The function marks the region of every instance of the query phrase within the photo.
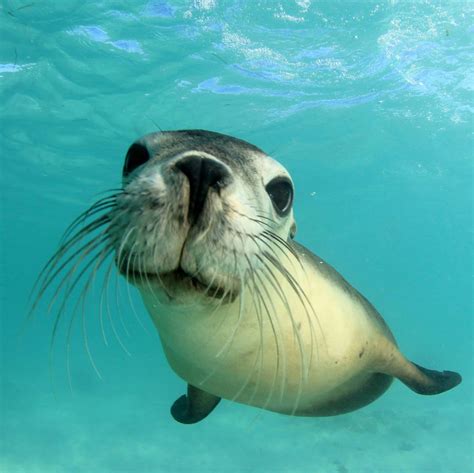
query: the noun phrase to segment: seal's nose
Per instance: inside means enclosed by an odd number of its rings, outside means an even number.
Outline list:
[[[216,160],[203,157],[196,155],[189,155],[176,162],[175,167],[181,171],[188,179],[190,187],[188,218],[189,223],[194,224],[201,213],[208,194],[209,188],[213,188],[217,190],[223,187],[228,183],[230,175],[228,170],[225,165]]]

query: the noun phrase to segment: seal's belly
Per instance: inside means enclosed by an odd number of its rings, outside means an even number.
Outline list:
[[[292,294],[293,289],[281,284],[285,297],[277,294],[276,289],[259,296],[247,291],[242,302],[237,300],[214,311],[200,311],[198,307],[184,306],[179,308],[160,307],[152,297],[144,297],[145,303],[158,329],[167,358],[173,370],[190,384],[220,397],[284,413],[313,412],[338,397],[350,395],[349,390],[358,391],[373,375],[367,369],[374,349],[372,341],[375,335],[372,325],[363,307],[325,278],[312,274],[311,286],[303,287],[305,294],[311,294],[311,299]],[[307,280],[300,275],[300,281]]]

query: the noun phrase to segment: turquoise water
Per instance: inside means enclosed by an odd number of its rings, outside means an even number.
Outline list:
[[[473,471],[472,182],[473,4],[461,2],[355,2],[199,0],[189,1],[32,2],[4,1],[0,10],[1,160],[1,446],[0,471],[11,473],[93,472],[187,472],[444,473]],[[68,356],[66,327],[60,327],[50,364],[49,346],[53,320],[44,303],[23,331],[29,292],[42,265],[53,252],[66,225],[107,189],[119,186],[123,156],[133,139],[157,129],[203,128],[230,134],[254,143],[281,161],[290,170],[296,185],[297,239],[331,263],[381,311],[407,357],[426,367],[461,371],[465,381],[456,389],[439,396],[419,397],[397,381],[381,399],[360,411],[333,418],[291,418],[224,401],[207,420],[189,427],[174,422],[168,408],[186,387],[166,364],[156,333],[136,294],[131,294],[134,311],[122,283],[122,311],[110,303],[114,325],[106,324],[104,342],[98,321],[99,291],[91,293],[86,308],[90,349],[99,375],[87,356],[79,323],[74,329]]]

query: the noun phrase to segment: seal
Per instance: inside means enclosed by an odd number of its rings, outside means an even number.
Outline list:
[[[85,275],[89,275],[81,293],[84,297],[100,266],[110,258],[129,283],[137,288],[159,334],[166,358],[174,372],[188,383],[187,393],[176,400],[171,409],[172,416],[181,423],[195,423],[205,418],[217,405],[222,398],[285,414],[304,416],[328,416],[349,412],[369,404],[385,392],[395,377],[419,394],[439,394],[461,383],[461,376],[455,372],[430,370],[414,364],[402,355],[390,330],[377,310],[331,266],[294,240],[296,227],[293,210],[294,185],[290,175],[283,166],[252,144],[223,134],[200,130],[181,130],[151,133],[132,143],[125,157],[122,187],[96,203],[77,218],[69,228],[60,247],[41,273],[37,294],[39,300],[61,275],[53,297],[63,292],[55,328],[74,289]],[[104,277],[107,285],[110,268]]]

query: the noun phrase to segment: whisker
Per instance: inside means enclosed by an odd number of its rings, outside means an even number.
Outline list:
[[[302,265],[302,261],[301,263],[300,257],[294,248],[290,245],[284,240],[273,232],[267,231],[263,231],[261,235],[274,240],[279,246],[289,251],[294,257],[300,265],[301,267]]]
[[[66,241],[70,234],[79,226],[83,223],[89,218],[98,213],[114,209],[116,205],[116,200],[117,196],[113,195],[115,196],[105,198],[93,204],[90,208],[83,212],[71,222],[64,232],[60,240],[61,244]]]
[[[279,297],[286,306],[290,319],[292,325],[293,333],[297,341],[298,348],[300,359],[300,377],[296,399],[292,414],[297,410],[303,390],[303,384],[308,381],[310,365],[306,365],[306,359],[303,347],[304,344],[294,318],[286,296],[280,286],[276,277],[270,267],[263,262],[261,263],[265,264],[267,271],[262,271],[262,273],[273,288]],[[283,389],[282,390],[280,399],[283,400]],[[284,388],[284,382],[281,387]],[[275,279],[273,282],[271,278]],[[259,259],[261,258],[257,255]]]
[[[290,304],[287,297],[271,267],[267,264],[265,260],[258,255],[256,255],[257,258],[261,263],[264,267],[261,271],[280,299],[284,305],[290,318],[295,336],[297,340],[299,347],[300,354],[303,365],[304,363],[304,356],[302,339],[300,334],[296,324]],[[309,372],[306,372],[306,378],[309,374]]]
[[[265,402],[263,403],[262,408],[266,409],[273,396],[273,392],[277,383],[280,363],[280,342],[282,347],[282,363],[280,397],[283,397],[283,393],[285,386],[288,366],[287,365],[286,352],[284,344],[284,339],[278,340],[278,328],[281,335],[281,329],[280,320],[278,316],[275,317],[275,325],[271,314],[273,314],[277,315],[274,303],[259,273],[256,270],[255,276],[260,284],[258,290],[262,289],[266,293],[261,295],[263,304],[275,338],[275,344],[277,347],[277,362],[275,370],[275,374]],[[265,303],[264,298],[265,294],[273,311],[270,313]]]
[[[108,348],[108,341],[105,330],[104,321],[104,307],[103,309],[104,301],[105,297],[105,303],[108,307],[109,303],[108,296],[108,292],[110,277],[114,263],[113,257],[110,262],[105,273],[102,285],[99,301],[99,322],[104,343]]]
[[[234,401],[237,400],[249,383],[256,369],[258,363],[260,360],[260,370],[258,373],[257,381],[252,395],[249,400],[249,404],[252,401],[258,391],[260,385],[261,377],[263,370],[263,355],[264,343],[260,301],[256,298],[251,298],[253,304],[256,312],[257,321],[259,322],[259,332],[260,340],[255,358],[254,363],[242,385],[230,400]],[[243,298],[244,292],[244,288],[246,287],[246,283],[244,283],[244,279],[241,280],[242,290],[239,297]],[[243,277],[245,278],[246,273],[252,269],[247,268]],[[241,304],[243,307],[243,300]]]
[[[85,304],[86,296],[91,286],[94,282],[96,273],[113,250],[111,245],[102,249],[101,253],[92,261],[95,261],[95,265],[91,271],[89,276],[74,307],[68,328],[67,335],[67,356],[68,378],[71,387],[72,385],[72,380],[70,370],[70,365],[69,361],[70,357],[70,351],[72,336],[73,323],[80,305],[82,309],[81,314],[82,325],[81,325],[85,350],[92,366],[98,377],[102,379],[101,374],[96,365],[91,352],[88,340],[86,325],[85,310]]]
[[[136,254],[132,253],[136,245],[137,247],[137,242],[135,242],[132,246],[130,250],[127,255],[126,268],[126,274],[128,278],[131,274],[130,268],[134,268],[134,266],[132,263],[132,254],[133,256],[134,262],[136,258]],[[132,276],[135,282],[136,277],[134,272],[133,276]],[[129,292],[130,301],[131,303],[131,294],[129,290],[128,294]]]
[[[221,357],[220,364],[222,361],[222,357],[223,353],[228,351],[234,337],[234,334],[237,330],[242,312],[242,305],[243,301],[239,297],[239,312],[238,319],[230,337],[224,343],[222,347],[215,356],[216,359]],[[215,325],[213,332],[208,335],[209,342],[219,333],[229,313],[225,313],[223,317],[220,313],[220,318]],[[213,309],[209,316],[210,318],[213,317],[222,306],[223,302],[227,296],[228,291],[226,290],[215,307]],[[218,366],[217,366],[198,384],[202,385],[212,377],[217,372]],[[217,270],[215,270],[211,279],[204,293],[207,296],[209,296],[209,291],[217,274]]]
[[[57,289],[53,298],[57,298],[62,286],[66,281],[70,281],[70,278],[75,277],[67,289],[64,290],[63,299],[57,313],[54,323],[51,339],[51,347],[54,343],[54,342],[58,326],[60,320],[69,296],[70,296],[82,277],[100,255],[103,249],[91,257],[91,258],[78,274],[74,277],[74,275],[82,263],[82,260],[87,257],[91,250],[88,250],[87,254],[83,254],[82,256],[61,282]],[[50,311],[51,309],[55,302],[56,301],[52,300],[49,307]],[[99,245],[97,244],[94,249]],[[111,245],[107,248],[110,249]]]
[[[31,315],[35,310],[45,291],[52,281],[70,261],[89,245],[92,243],[99,237],[105,233],[105,230],[71,254],[54,274],[52,277],[51,274],[59,263],[62,257],[78,242],[87,235],[95,231],[108,222],[108,216],[104,216],[92,222],[86,227],[72,237],[54,253],[44,266],[39,275],[35,283],[31,292],[30,299],[35,293],[35,298],[31,307],[29,315]]]
[[[132,226],[126,234],[124,238],[122,238],[119,248],[116,253],[116,264],[120,271],[122,268],[123,259],[122,257],[125,246],[127,243],[130,236],[133,232],[137,230],[137,226]],[[129,267],[127,263],[127,270],[126,274],[129,274]],[[130,252],[125,256],[129,257],[130,253]]]
[[[100,378],[100,373],[92,355],[88,340],[85,313],[85,301],[99,269],[111,254],[113,250],[113,243],[109,233],[112,212],[116,207],[116,199],[123,189],[113,189],[114,194],[103,197],[94,203],[86,210],[80,214],[69,224],[60,240],[58,248],[43,266],[34,284],[29,297],[29,309],[26,320],[30,320],[38,308],[47,291],[52,290],[52,295],[49,300],[47,308],[48,313],[56,306],[56,313],[54,317],[49,350],[48,362],[51,382],[54,387],[53,361],[54,353],[53,349],[60,324],[66,314],[66,304],[76,290],[80,282],[84,281],[84,276],[89,273],[79,294],[72,311],[68,311],[69,319],[67,326],[66,353],[66,365],[69,384],[72,390],[70,362],[70,351],[72,336],[72,327],[79,311],[81,311],[84,346],[92,366]],[[107,339],[102,326],[104,341],[107,345]]]
[[[285,278],[302,304],[310,330],[311,338],[311,342],[310,363],[307,370],[311,369],[313,357],[313,347],[316,346],[317,353],[319,349],[313,323],[313,318],[316,322],[323,340],[324,342],[324,334],[317,313],[307,295],[293,275],[276,259],[272,255],[265,251],[261,253]]]
[[[119,345],[127,356],[131,357],[131,354],[126,347],[119,334],[116,327],[109,305],[107,303],[106,310],[108,319],[113,333],[115,338]],[[120,273],[116,272],[115,282],[116,292],[116,302],[117,312],[119,313],[119,317],[122,317],[121,312],[120,305],[118,301],[118,286],[119,282],[118,277]],[[127,289],[129,286],[127,283]]]
[[[63,287],[74,274],[85,258],[96,249],[108,240],[108,236],[103,233],[87,243],[77,251],[62,264],[48,280],[42,288],[39,297],[41,297],[58,275],[62,273],[63,269],[66,269],[67,265],[75,259],[75,263],[66,273],[56,287],[55,291],[48,306],[48,311],[50,311],[54,305],[56,300],[61,292]]]
[[[119,187],[117,188],[112,188],[103,190],[96,193],[93,195],[97,195],[97,196],[108,193],[114,193],[115,195],[128,194],[128,193],[123,187]]]
[[[131,285],[127,284],[127,288],[129,296],[130,301],[130,305],[132,309],[132,311],[136,320],[141,327],[141,328],[147,332],[148,332],[139,316],[132,299],[130,291],[130,286]],[[141,264],[142,260],[138,255],[136,255],[139,259],[138,263],[139,271],[140,275],[145,274],[147,284],[149,288],[151,293],[154,294],[147,273],[141,271],[140,267],[143,265]],[[119,316],[122,321],[123,319],[122,311],[119,308]],[[144,263],[143,266],[144,268]],[[128,269],[127,272],[128,274]]]
[[[223,353],[229,349],[233,342],[237,333],[238,329],[240,326],[242,320],[243,308],[243,304],[244,300],[242,296],[239,300],[239,311],[237,321],[232,331],[230,336],[216,355],[216,359],[217,358],[221,357]]]
[[[275,387],[280,369],[280,359],[281,353],[280,340],[271,314],[262,292],[260,290],[261,285],[264,290],[267,289],[261,284],[261,280],[258,275],[257,271],[254,270],[251,262],[247,254],[244,254],[249,272],[250,279],[254,293],[259,301],[259,303],[265,312],[271,328],[275,342],[276,352],[276,361],[275,372],[269,394],[264,404],[265,406],[269,403]],[[286,357],[285,350],[283,350],[283,369],[284,373],[283,380],[286,375]],[[260,332],[263,334],[263,318],[259,317]],[[259,385],[257,384],[250,401],[252,401],[256,394]],[[270,297],[269,301],[273,309],[273,313],[276,311]],[[258,284],[256,278],[259,280],[260,286]],[[276,317],[277,325],[278,323],[278,317]],[[261,342],[263,336],[261,336]]]
[[[217,366],[201,380],[199,384],[202,385],[208,381],[213,376],[214,376],[218,369],[229,352],[231,346],[242,320],[243,308],[244,300],[242,290],[239,295],[239,311],[237,319],[231,334],[220,349],[215,356],[215,360],[219,358]],[[219,302],[210,315],[211,317],[218,311],[226,297],[228,291],[225,291]],[[221,318],[211,337],[215,336],[219,331],[223,324],[227,315],[226,313],[225,316]],[[235,249],[234,252],[234,266],[235,268],[237,263]],[[216,270],[213,275],[210,286],[216,275],[217,270]],[[225,357],[221,356],[225,354]]]

